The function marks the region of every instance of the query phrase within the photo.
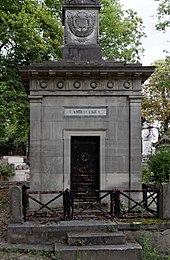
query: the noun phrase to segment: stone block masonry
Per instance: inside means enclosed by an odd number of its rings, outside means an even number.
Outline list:
[[[30,187],[32,191],[62,191],[68,188],[74,190],[82,192],[89,190],[94,194],[94,190],[121,189],[140,189],[141,182],[141,85],[154,72],[154,67],[144,67],[140,64],[126,64],[126,62],[111,62],[102,60],[102,53],[98,42],[99,16],[101,1],[83,0],[63,0],[64,45],[62,61],[38,63],[19,69],[24,83],[29,84],[30,94],[30,164],[31,168]]]

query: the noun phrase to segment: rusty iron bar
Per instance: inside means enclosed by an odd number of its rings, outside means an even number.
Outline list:
[[[24,221],[26,221],[26,217],[28,201],[29,198],[41,205],[37,212],[45,208],[55,213],[56,215],[56,211],[47,206],[59,198],[63,195],[63,207],[64,217],[69,214],[73,220],[74,214],[75,216],[74,209],[74,204],[77,198],[83,203],[89,204],[83,209],[75,215],[78,215],[90,207],[90,205],[99,210],[103,213],[109,215],[99,204],[102,200],[108,196],[110,196],[110,215],[113,219],[113,217],[119,218],[127,213],[131,213],[132,210],[138,206],[144,209],[155,216],[156,214],[159,218],[159,189],[146,189],[120,190],[116,189],[108,190],[96,190],[92,192],[98,194],[107,193],[102,195],[102,196],[98,198],[94,198],[96,201],[89,201],[89,198],[85,198],[90,194],[91,191],[85,191],[80,194],[80,192],[73,190],[69,191],[70,196],[66,203],[64,200],[64,193],[66,192],[60,191],[27,191],[30,187],[23,187],[23,207]],[[132,206],[132,207],[122,213],[120,211],[120,195],[124,196],[130,201],[136,204]],[[59,194],[45,204],[36,199],[30,196],[34,194]],[[130,193],[143,192],[143,200],[139,202],[136,201],[132,198],[125,194],[126,192]],[[157,206],[157,211],[149,208],[153,201]],[[148,199],[152,197],[152,201],[148,204]],[[151,193],[148,197],[147,193]],[[156,193],[157,197],[153,197]],[[84,197],[80,196],[84,194]]]
[[[68,189],[66,189],[63,194],[63,209],[64,219],[69,218],[67,219],[73,218],[73,196],[72,192]]]
[[[123,192],[120,192],[121,196],[122,195],[131,201],[135,203],[135,205],[131,207],[131,208],[126,211],[125,211],[121,214],[122,216],[127,213],[129,213],[135,208],[137,207],[135,206],[138,206],[142,208],[143,208],[144,203],[146,198],[139,202],[137,202],[133,199],[127,195]],[[157,211],[154,211],[152,208],[151,210],[148,206],[144,209],[154,215],[157,215]],[[159,191],[156,192],[154,189],[154,193],[149,195],[148,197],[147,195],[147,199],[152,198],[154,194],[155,194]],[[148,192],[150,191],[149,189]]]
[[[158,189],[142,189],[136,190],[138,189],[134,190],[136,189],[132,190],[119,190],[122,192],[129,192],[133,193],[138,192],[155,192],[160,190]]]
[[[41,210],[45,207],[47,206],[59,198],[64,194],[62,193],[60,193],[60,194],[56,196],[48,202],[46,203],[37,210],[37,212]]]
[[[108,212],[104,211],[98,204],[98,202],[94,201],[95,202],[90,201],[86,198],[85,197],[81,197],[78,191],[72,191],[73,195],[74,193],[73,198],[74,198],[75,193],[77,197],[76,198],[78,197],[80,200],[86,203],[87,203],[86,207],[77,213],[76,215],[79,215],[86,210],[92,205],[95,208],[99,210],[106,215],[108,215]],[[106,192],[108,193],[104,195],[100,198],[99,199],[100,201],[111,193],[113,191],[109,191],[109,193],[107,189],[107,191],[103,191],[95,190],[96,193],[105,192]],[[83,193],[83,195],[88,195],[90,191],[87,193]],[[112,212],[112,208],[110,211],[111,216],[113,215]]]
[[[113,193],[114,208],[114,214],[116,218],[120,218],[120,190],[115,190]]]
[[[129,200],[135,203],[136,204],[123,213],[121,214],[124,215],[126,213],[130,213],[131,209],[132,210],[137,206],[143,207],[143,205],[141,205],[144,201],[143,200],[139,202],[137,202],[133,199],[123,192],[120,192],[120,194],[127,198]]]
[[[54,194],[63,193],[63,191],[29,191],[26,193],[31,194],[36,194],[34,195],[39,194]]]
[[[28,187],[26,185],[22,185],[22,200],[23,214],[24,222],[26,222],[26,220],[27,208],[29,204],[27,192]]]
[[[157,194],[157,218],[161,217],[160,216],[160,189]]]
[[[37,203],[44,207],[50,211],[54,212],[55,214],[56,212],[56,211],[52,209],[47,206],[44,205],[46,204],[44,204],[38,200],[32,197],[28,194],[28,197]]]

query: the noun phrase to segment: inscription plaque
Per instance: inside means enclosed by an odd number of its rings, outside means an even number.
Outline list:
[[[105,108],[65,108],[64,111],[64,116],[107,116],[107,109]]]

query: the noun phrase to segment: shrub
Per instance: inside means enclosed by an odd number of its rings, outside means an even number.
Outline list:
[[[161,150],[150,156],[150,157],[147,162],[148,170],[144,173],[143,178],[143,180],[145,175],[145,179],[153,183],[157,186],[159,187],[161,183],[170,181],[169,180],[170,168],[170,149],[161,149]]]
[[[146,184],[150,184],[152,181],[153,175],[152,171],[151,173],[148,167],[149,166],[144,166],[142,169],[142,183]]]
[[[0,176],[9,177],[14,175],[15,174],[13,169],[12,168],[8,163],[3,163],[5,164],[0,164]]]

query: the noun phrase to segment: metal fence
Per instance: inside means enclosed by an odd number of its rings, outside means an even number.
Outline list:
[[[22,197],[23,209],[24,221],[37,216],[50,217],[54,219],[75,219],[79,218],[84,217],[84,215],[100,216],[106,218],[133,218],[142,217],[159,218],[159,189],[145,187],[145,189],[137,190],[110,190],[82,191],[84,192],[70,190],[66,189],[65,191],[40,191],[42,192],[36,191],[29,191],[29,188],[24,185],[22,189]],[[41,196],[51,195],[54,197],[43,204],[42,199],[37,199],[38,195]],[[36,204],[36,210],[29,210],[29,205],[31,200]],[[60,205],[62,200],[62,207],[57,207],[57,202],[60,198]]]

